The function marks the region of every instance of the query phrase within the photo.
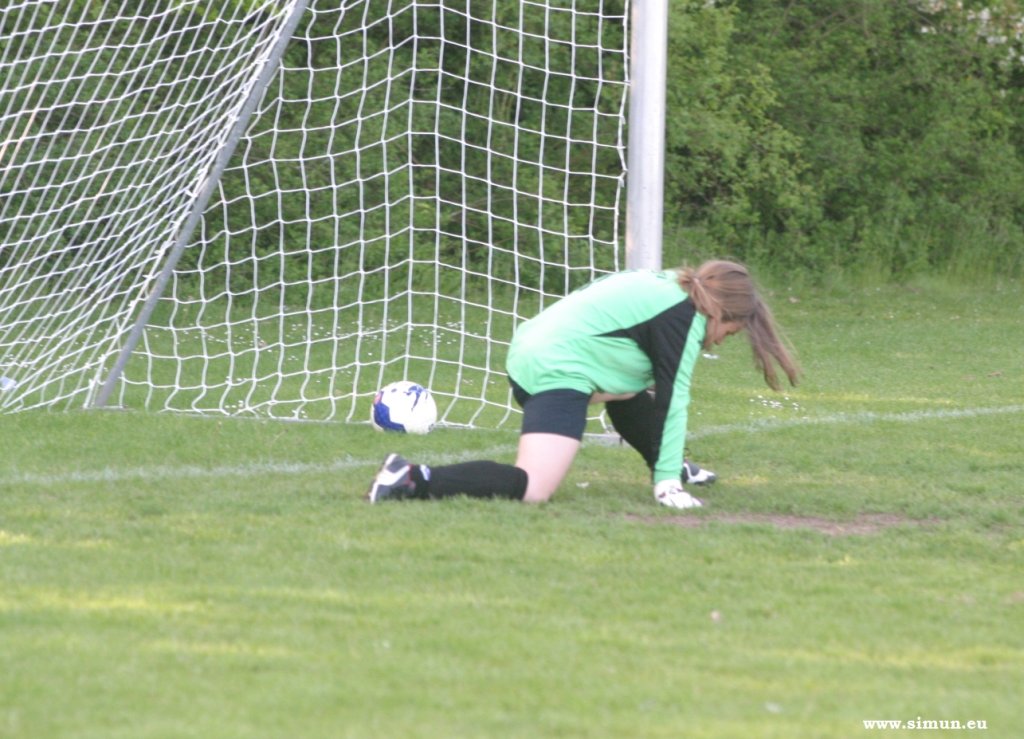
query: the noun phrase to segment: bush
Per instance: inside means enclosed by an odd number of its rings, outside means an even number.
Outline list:
[[[868,271],[902,279],[921,272],[972,269],[1021,275],[1024,217],[1020,197],[1024,180],[1021,141],[1020,68],[1012,49],[965,11],[931,10],[935,4],[817,0],[783,4],[751,1],[715,4],[677,1],[672,31],[667,206],[677,233],[696,237],[692,249],[703,252],[710,238],[721,250],[777,270],[801,269],[815,275],[835,271]]]

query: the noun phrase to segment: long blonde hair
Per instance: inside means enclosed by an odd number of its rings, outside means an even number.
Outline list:
[[[766,384],[778,391],[781,386],[773,363],[778,363],[792,384],[796,386],[800,373],[800,368],[789,345],[775,321],[772,312],[761,296],[747,268],[739,263],[723,260],[711,260],[696,268],[684,267],[679,270],[679,284],[693,301],[697,310],[709,319],[709,323],[736,322],[742,325],[750,340],[755,364],[762,371]]]

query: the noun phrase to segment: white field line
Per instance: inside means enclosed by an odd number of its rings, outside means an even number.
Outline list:
[[[227,478],[343,472],[378,465],[381,459],[361,459],[348,457],[324,463],[260,462],[214,467],[202,467],[191,465],[174,465],[126,468],[108,468],[50,475],[16,472],[0,477],[0,488],[11,485],[55,486],[82,483],[114,483],[136,481],[158,481],[166,479]],[[760,419],[744,423],[704,427],[689,434],[688,439],[699,439],[734,433],[759,433],[804,426],[825,425],[858,425],[884,422],[911,423],[940,419],[958,419],[1024,413],[1024,405],[959,409],[940,409],[893,413],[870,412],[840,413],[817,417],[802,417],[790,419]],[[515,451],[515,445],[501,445],[462,453],[432,455],[431,463],[444,464],[509,454]],[[617,435],[595,435],[587,440],[599,443],[618,443]]]
[[[950,420],[997,415],[1016,414],[1024,412],[1024,405],[959,409],[941,409],[914,411],[899,413],[885,413],[866,411],[851,413],[838,413],[815,417],[801,417],[790,419],[760,419],[744,423],[707,427],[688,433],[688,439],[697,439],[738,432],[755,433],[803,426],[826,425],[851,425],[870,424],[882,422],[913,423],[922,421],[946,419]]]
[[[333,473],[362,468],[372,468],[382,463],[383,457],[371,459],[344,458],[325,463],[268,462],[253,462],[244,464],[213,467],[202,467],[191,465],[168,465],[127,468],[105,468],[98,470],[72,472],[52,475],[28,473],[15,473],[0,478],[0,489],[8,485],[19,485],[56,486],[80,483],[115,483],[136,481],[151,482],[170,479],[225,478],[252,477],[271,475],[284,475]],[[432,455],[431,460],[436,464],[449,464],[479,458],[486,458],[516,451],[511,444],[456,454]]]

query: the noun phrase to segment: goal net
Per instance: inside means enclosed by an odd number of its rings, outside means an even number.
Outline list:
[[[432,388],[445,424],[496,426],[512,413],[502,362],[513,328],[548,303],[602,273],[621,268],[628,7],[624,1],[526,0],[326,0],[309,2],[294,33],[283,28],[294,2],[130,2],[23,0],[0,13],[0,409],[89,406],[112,371],[117,381],[111,403],[148,409],[303,419],[365,420],[375,389],[392,380],[412,379]],[[225,146],[234,151],[193,231],[177,250],[174,244]],[[170,258],[175,266],[122,372],[114,369],[119,356]],[[275,69],[236,145],[229,136],[264,67]],[[291,38],[278,64],[268,56],[283,32]]]

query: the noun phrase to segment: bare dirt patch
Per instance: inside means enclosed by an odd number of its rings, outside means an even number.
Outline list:
[[[933,525],[937,521],[913,519],[893,514],[861,514],[851,519],[835,520],[818,517],[781,514],[736,513],[709,513],[669,516],[652,516],[628,515],[627,519],[644,523],[670,525],[686,528],[697,528],[712,523],[765,525],[784,530],[810,530],[830,536],[865,536],[898,526],[922,526]]]

